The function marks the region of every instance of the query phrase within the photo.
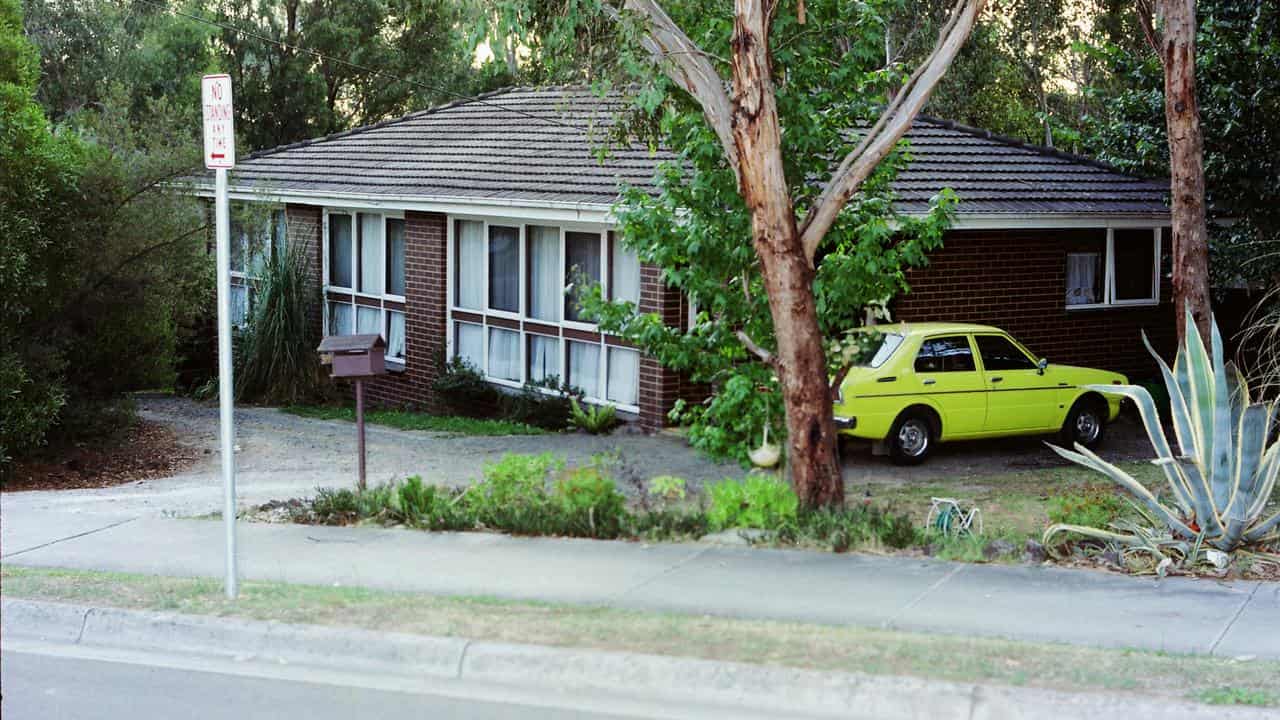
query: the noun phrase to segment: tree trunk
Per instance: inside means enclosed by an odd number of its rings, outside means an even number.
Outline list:
[[[780,130],[771,75],[768,41],[769,8],[766,0],[737,0],[731,60],[733,73],[732,133],[738,156],[740,190],[752,217],[753,244],[760,260],[775,331],[777,350],[774,361],[786,409],[788,436],[787,460],[792,484],[803,507],[841,504],[843,500],[843,483],[836,458],[832,403],[828,383],[825,352],[812,289],[814,271],[800,237],[784,171]]]
[[[1195,66],[1195,0],[1160,0],[1158,10],[1164,22],[1160,50],[1165,75],[1165,104],[1170,154],[1172,225],[1173,287],[1179,343],[1185,338],[1185,312],[1189,309],[1204,341],[1209,342],[1210,309],[1207,234],[1204,203],[1205,193],[1201,131],[1196,91]]]

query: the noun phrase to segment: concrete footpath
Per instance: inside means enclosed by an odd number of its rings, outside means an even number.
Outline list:
[[[326,585],[337,584],[450,595],[477,595],[734,617],[853,625],[1150,650],[1280,659],[1280,583],[1222,582],[1176,578],[1157,580],[1039,566],[973,565],[921,559],[690,544],[657,544],[512,537],[478,533],[429,533],[405,530],[240,523],[241,573],[244,579]],[[221,522],[26,512],[4,515],[0,524],[0,558],[6,564],[183,576],[222,577],[223,541]]]

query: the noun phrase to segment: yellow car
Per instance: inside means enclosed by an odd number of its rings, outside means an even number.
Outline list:
[[[884,442],[893,461],[899,464],[920,464],[939,442],[946,441],[1061,432],[1064,442],[1095,446],[1102,440],[1106,423],[1118,417],[1120,398],[1084,389],[1085,385],[1128,383],[1124,375],[1096,369],[1051,364],[1045,359],[1036,357],[1005,332],[990,326],[953,323],[904,323],[874,327],[881,337],[877,352],[867,363],[852,368],[840,386],[834,408],[837,427],[842,435]]]

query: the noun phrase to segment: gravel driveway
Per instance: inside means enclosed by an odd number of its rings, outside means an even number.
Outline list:
[[[586,463],[595,455],[609,451],[620,458],[615,470],[625,491],[635,491],[634,479],[644,480],[662,474],[686,478],[692,491],[705,482],[744,474],[738,465],[712,462],[687,446],[681,438],[666,434],[594,436],[578,434],[485,437],[399,430],[370,424],[367,428],[368,478],[371,484],[418,475],[433,483],[461,485],[479,479],[483,466],[507,453],[555,452],[572,464]],[[24,508],[126,516],[191,516],[217,512],[221,506],[217,406],[174,397],[148,397],[138,400],[142,417],[172,427],[183,440],[201,450],[201,458],[188,470],[171,477],[102,489],[4,493],[3,511],[20,511]],[[245,407],[237,410],[237,491],[242,505],[312,495],[317,487],[349,487],[355,484],[355,431],[353,423],[302,418],[270,408]],[[891,484],[1016,472],[1061,465],[1062,461],[1044,446],[1042,437],[940,445],[936,455],[919,468],[901,468],[871,454],[869,446],[855,448],[844,457],[844,476],[849,485]],[[1124,420],[1112,426],[1103,456],[1112,459],[1151,457],[1149,447],[1139,425]]]

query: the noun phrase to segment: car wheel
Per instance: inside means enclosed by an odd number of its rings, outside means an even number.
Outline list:
[[[1101,444],[1105,434],[1107,414],[1106,404],[1096,399],[1087,398],[1077,401],[1068,414],[1061,431],[1062,440],[1069,446],[1073,446],[1077,443],[1089,448],[1094,448]]]
[[[932,451],[937,439],[937,433],[931,418],[921,411],[908,411],[899,417],[892,427],[887,440],[892,461],[899,465],[915,465],[924,461]]]

